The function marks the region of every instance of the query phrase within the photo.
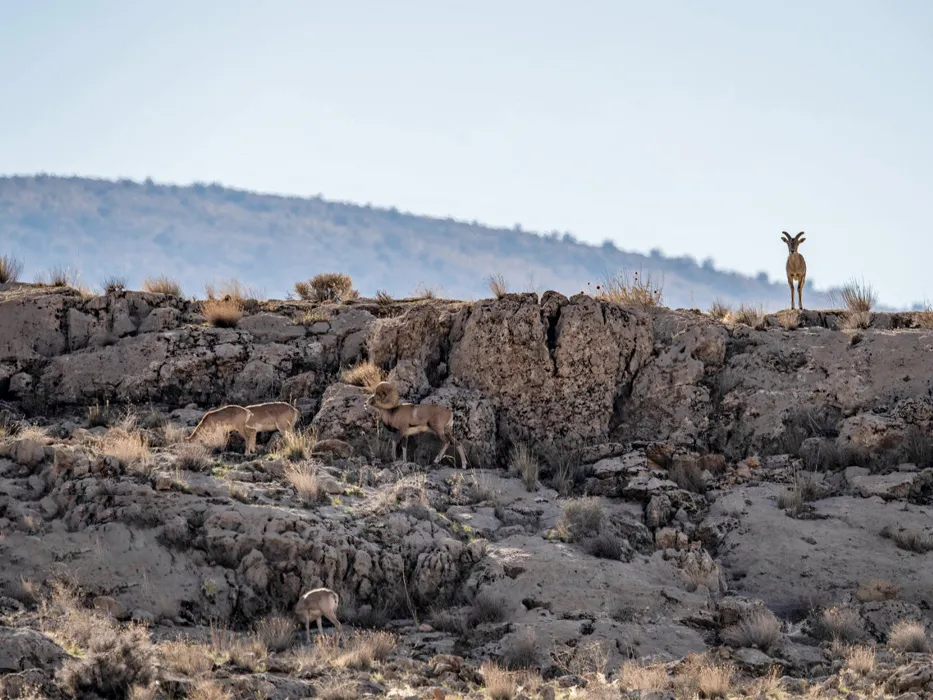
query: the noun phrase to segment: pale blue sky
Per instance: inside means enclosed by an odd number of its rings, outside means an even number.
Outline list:
[[[781,230],[808,232],[802,251],[820,288],[857,276],[872,280],[885,303],[904,305],[933,297],[933,3],[928,0],[827,0],[764,2],[741,0],[628,0],[419,2],[279,0],[123,0],[0,0],[0,174],[44,172],[176,182],[209,181],[265,192],[311,194],[505,226],[520,222],[525,229],[570,231],[584,241],[614,240],[623,249],[714,257],[718,266],[782,278],[786,250],[779,239]]]

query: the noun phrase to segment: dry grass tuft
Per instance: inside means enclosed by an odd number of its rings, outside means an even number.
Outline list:
[[[332,301],[342,301],[359,298],[359,294],[353,287],[352,279],[349,275],[341,273],[321,273],[305,282],[297,282],[294,286],[295,292],[302,300],[319,302]]]
[[[300,671],[319,666],[328,666],[332,668],[347,668],[368,671],[376,664],[387,660],[397,646],[397,637],[389,632],[381,631],[362,631],[344,638],[343,643],[335,636],[318,637],[311,649],[305,648],[297,650],[291,654],[291,659]]]
[[[645,665],[632,659],[623,663],[619,671],[619,677],[623,688],[630,690],[641,690],[646,691],[666,689],[670,683],[667,671],[663,665]]]
[[[765,314],[763,308],[742,304],[737,310],[731,311],[724,317],[723,322],[729,324],[735,324],[748,326],[756,330],[763,330],[765,327]]]
[[[58,265],[43,273],[38,273],[35,278],[35,283],[40,285],[52,287],[66,287],[77,288],[80,284],[80,277],[77,271]]]
[[[167,446],[184,443],[189,431],[185,427],[178,424],[165,422],[160,426],[161,441],[162,445]]]
[[[880,533],[882,537],[888,538],[892,540],[898,548],[908,551],[919,553],[925,553],[933,550],[933,537],[928,533],[915,530],[911,528],[899,528],[895,529],[889,526],[885,526]]]
[[[866,675],[874,670],[876,659],[876,653],[874,649],[870,647],[860,645],[851,647],[845,652],[845,666],[850,670],[861,675]]]
[[[279,457],[294,462],[302,461],[311,457],[316,441],[314,430],[297,430],[287,431],[280,436],[278,440],[278,445],[275,454]]]
[[[148,458],[151,454],[148,437],[144,434],[139,432],[130,432],[123,428],[112,428],[103,439],[101,450],[104,454],[114,457],[127,467],[134,465]]]
[[[756,648],[762,651],[767,652],[781,640],[781,623],[770,610],[758,610],[753,613],[735,625],[728,627],[722,631],[721,636],[723,641],[731,646],[741,648]]]
[[[204,445],[198,442],[181,442],[175,446],[174,451],[177,456],[176,467],[183,470],[198,472],[204,471],[211,465],[211,455],[209,449]]]
[[[513,700],[519,695],[519,684],[515,673],[503,669],[497,664],[491,661],[482,663],[480,670],[486,690],[492,700]]]
[[[663,281],[659,283],[655,282],[649,273],[634,272],[630,275],[627,271],[623,271],[619,275],[605,279],[601,285],[597,285],[594,296],[623,306],[647,309],[663,306]]]
[[[182,674],[193,678],[201,676],[212,670],[213,662],[210,656],[210,649],[207,645],[190,642],[186,640],[173,640],[161,644],[158,648],[159,653],[165,666],[173,672]]]
[[[439,293],[436,288],[427,286],[424,282],[420,282],[419,284],[412,293],[412,297],[418,299],[433,299],[438,298]]]
[[[142,288],[144,292],[182,297],[182,291],[180,286],[176,281],[164,275],[153,277],[148,277],[143,281]]]
[[[352,367],[344,369],[341,373],[340,378],[342,382],[348,384],[365,388],[369,392],[373,392],[378,384],[385,379],[385,375],[382,369],[370,361],[362,361]]]
[[[480,673],[483,679],[483,683],[491,700],[514,700],[519,697],[537,696],[537,692],[541,683],[541,678],[536,674],[525,671],[511,671],[504,669],[492,661],[485,661],[480,668]]]
[[[860,585],[857,589],[855,595],[860,602],[883,601],[895,599],[899,592],[899,586],[892,582],[880,579],[874,579]]]
[[[295,488],[298,495],[306,504],[310,504],[319,502],[325,494],[316,470],[307,464],[299,464],[288,467],[286,471],[286,477],[289,483]]]
[[[239,302],[241,306],[246,304],[249,300],[258,300],[261,296],[257,291],[244,285],[237,278],[231,278],[221,281],[219,284],[211,283],[205,285],[205,295],[207,300],[223,300],[227,299]]]
[[[860,641],[865,635],[864,627],[858,611],[854,608],[846,606],[832,606],[821,611],[814,621],[813,630],[816,636],[823,639],[836,641],[840,643],[849,644]]]
[[[688,657],[687,661],[682,667],[677,679],[678,685],[693,692],[699,692],[701,697],[708,698],[724,698],[728,696],[736,669],[730,664],[717,664],[706,657]]]
[[[87,408],[87,420],[86,424],[88,428],[99,427],[109,427],[114,421],[115,417],[115,413],[110,407],[108,399],[102,407],[98,402]]]
[[[539,645],[534,632],[531,628],[526,628],[514,638],[510,644],[505,648],[500,659],[509,670],[527,669],[533,669],[539,666]]]
[[[0,257],[0,284],[12,283],[18,281],[23,268],[23,262],[14,256],[7,254]]]
[[[110,295],[116,294],[125,291],[127,284],[127,278],[123,276],[117,276],[111,275],[104,279],[101,286],[105,294]]]
[[[606,523],[607,517],[601,501],[598,497],[572,498],[564,507],[562,515],[556,526],[559,537],[564,541],[577,542],[589,536],[599,535]]]
[[[234,700],[234,696],[231,691],[218,684],[217,682],[209,680],[204,680],[195,684],[193,688],[187,693],[187,700]]]
[[[903,652],[928,653],[933,649],[923,624],[912,620],[901,620],[893,625],[888,636],[888,643],[891,648]]]
[[[488,276],[484,279],[494,297],[498,299],[503,297],[508,294],[508,286],[504,277],[501,273],[496,273]]]
[[[517,475],[523,480],[527,491],[532,492],[537,490],[540,468],[538,460],[532,449],[523,443],[517,443],[512,445],[509,454],[509,469],[510,473]]]
[[[723,321],[731,312],[731,307],[725,303],[718,299],[713,302],[708,313],[714,319],[718,321]]]
[[[205,319],[211,326],[221,328],[235,328],[238,324],[243,315],[243,303],[237,299],[231,298],[225,298],[221,299],[208,299],[201,303],[201,312]]]
[[[256,637],[272,652],[282,652],[290,646],[295,636],[295,622],[291,617],[281,614],[272,614],[263,618],[256,623],[255,632]]]
[[[840,291],[841,300],[847,310],[851,312],[870,312],[873,308],[877,301],[877,295],[871,284],[861,280],[851,279],[844,284]]]
[[[508,602],[503,596],[493,594],[487,591],[482,591],[475,598],[471,608],[467,617],[467,621],[470,627],[474,627],[480,624],[487,623],[495,623],[505,621],[508,617],[509,608]]]
[[[380,289],[376,293],[375,298],[378,304],[383,305],[387,305],[393,302],[393,298],[386,290]]]

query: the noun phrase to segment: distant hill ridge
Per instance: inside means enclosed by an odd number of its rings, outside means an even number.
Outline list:
[[[478,298],[490,296],[484,277],[501,272],[514,291],[554,289],[569,295],[624,269],[663,279],[664,301],[667,306],[707,309],[717,299],[731,305],[747,303],[773,310],[787,307],[789,294],[786,282],[715,269],[710,260],[702,264],[690,257],[668,257],[656,250],[649,255],[621,251],[609,242],[597,246],[581,243],[568,234],[537,234],[515,229],[497,229],[451,219],[441,219],[323,199],[260,194],[211,184],[180,186],[142,182],[39,175],[0,177],[0,254],[11,253],[25,261],[25,279],[56,264],[79,269],[83,281],[94,286],[110,275],[126,276],[131,287],[138,287],[145,277],[166,274],[178,280],[186,294],[203,294],[204,283],[233,276],[273,297],[285,297],[295,282],[325,271],[348,272],[363,295],[371,296],[381,289],[396,297],[411,295],[418,287],[432,288],[450,298]],[[808,308],[829,308],[829,294],[807,287],[803,298]]]

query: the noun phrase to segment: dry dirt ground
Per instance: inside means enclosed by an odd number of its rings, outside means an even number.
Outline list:
[[[763,319],[758,328],[716,322],[697,312],[628,310],[587,297],[516,295],[469,304],[434,300],[316,305],[265,301],[229,328],[210,328],[196,303],[139,292],[88,298],[70,291],[15,287],[0,295],[0,698],[657,698],[933,698],[930,609],[933,584],[932,335],[917,318],[879,315],[870,329],[840,332],[831,312]],[[408,398],[450,405],[471,464],[429,464],[439,444],[427,434],[412,437],[408,463],[389,458],[385,431],[365,406],[368,384],[386,377]],[[291,400],[303,415],[294,434],[262,434],[256,455],[246,455],[237,435],[183,441],[206,410],[226,402],[247,402]],[[321,585],[338,592],[343,631],[306,632],[292,612],[301,592]]]

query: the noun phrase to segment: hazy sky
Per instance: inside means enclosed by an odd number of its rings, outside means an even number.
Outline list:
[[[533,230],[570,231],[585,241],[613,240],[623,249],[714,258],[718,266],[782,278],[786,251],[779,232],[808,233],[801,251],[819,288],[856,276],[871,280],[885,303],[902,304],[933,298],[933,3],[928,0],[689,1],[567,0],[434,1],[198,0],[0,0],[0,172],[72,174],[175,182],[210,181],[260,191],[327,197]]]

